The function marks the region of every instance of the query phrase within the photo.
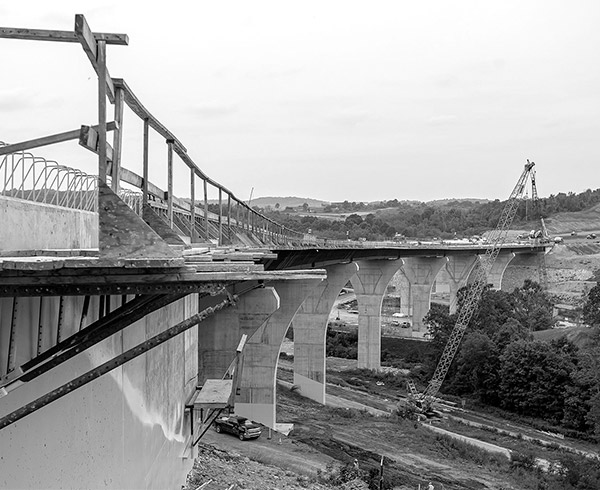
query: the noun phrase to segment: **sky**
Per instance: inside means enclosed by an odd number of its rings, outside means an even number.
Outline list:
[[[600,188],[600,2],[595,0],[345,1],[140,1],[24,0],[17,2],[0,1],[0,26],[73,31],[75,13],[84,14],[93,32],[127,33],[129,46],[107,46],[107,60],[110,76],[124,79],[146,107],[181,141],[202,171],[243,199],[268,196],[298,196],[328,201],[427,200],[450,198],[507,199],[528,158],[536,162],[536,180],[539,196]],[[0,39],[0,141],[13,143],[97,123],[97,78],[79,44]],[[73,142],[37,149],[34,153],[97,174],[97,158]],[[141,174],[142,124],[131,112],[124,113],[124,166]],[[166,148],[160,137],[153,135],[150,142],[151,181],[166,187]],[[189,195],[189,170],[175,159],[175,192],[182,197]]]

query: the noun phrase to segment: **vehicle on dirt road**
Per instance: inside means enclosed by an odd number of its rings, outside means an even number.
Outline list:
[[[232,415],[217,418],[214,423],[214,426],[217,433],[226,432],[236,435],[241,441],[248,439],[256,438],[260,437],[262,430],[261,426],[251,421],[244,417]]]

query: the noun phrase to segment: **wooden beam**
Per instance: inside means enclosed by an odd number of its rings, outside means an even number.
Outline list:
[[[99,77],[101,76],[100,70],[100,66],[98,62],[98,44],[85,18],[82,14],[76,14],[75,19],[75,33],[82,46],[83,49]],[[114,86],[111,78],[106,69],[104,76],[107,90],[107,94],[111,103],[114,103]],[[102,40],[101,42],[106,42]]]
[[[95,128],[97,127],[82,126],[79,132],[79,144],[83,147],[99,155],[100,141],[99,132]],[[105,163],[104,168],[106,173],[106,161],[113,162],[114,154],[112,147],[107,143],[105,143]]]
[[[115,94],[115,99],[114,118],[118,125],[117,129],[113,134],[113,146],[114,150],[113,155],[113,163],[111,179],[111,186],[114,193],[118,194],[120,187],[121,154],[122,140],[123,103],[124,95],[122,88],[117,88]]]
[[[203,179],[204,201],[204,207],[205,229],[205,238],[207,242],[210,240],[209,230],[208,211],[208,202],[207,181]]]
[[[142,119],[148,119],[149,126],[151,127],[167,140],[173,140],[176,149],[179,148],[184,154],[187,150],[179,140],[146,109],[123,79],[113,78],[112,80],[115,87],[124,89],[124,101],[132,111]]]
[[[190,205],[191,203],[191,212],[190,221],[191,225],[190,236],[190,243],[194,243],[196,240],[196,233],[195,229],[196,225],[195,214],[195,174],[193,169],[190,169],[190,184],[191,200]]]
[[[173,228],[173,142],[169,140],[167,142],[167,194],[168,192],[167,201],[167,209],[168,223],[171,229]]]
[[[142,190],[143,184],[143,177],[124,167],[121,167],[121,180],[130,184]],[[153,184],[149,182],[148,185],[148,193],[156,197],[162,198],[164,195],[164,191]]]
[[[67,141],[74,140],[80,138],[81,129],[74,130],[34,139],[5,146],[0,146],[0,156],[6,154],[15,153],[19,151],[24,151],[40,147]],[[106,126],[106,131],[113,131],[118,128],[118,124],[115,122],[109,122]],[[97,131],[99,127],[96,125],[91,127]]]
[[[143,205],[147,205],[148,201],[149,167],[149,122],[148,118],[144,118],[143,135],[143,169],[142,192],[143,194],[142,199]]]
[[[97,44],[98,82],[98,119],[99,123],[98,138],[98,155],[99,159],[98,168],[98,178],[100,182],[106,183],[107,179],[107,149],[106,126],[106,103],[107,87],[104,81],[107,75],[106,62],[106,45],[105,41],[98,41]],[[111,157],[110,161],[114,160]]]
[[[219,245],[223,245],[223,241],[222,218],[222,191],[220,187],[219,190],[219,194],[218,192],[219,200],[219,204],[218,225],[218,243]]]
[[[69,31],[55,30],[33,29],[18,28],[0,27],[0,38],[28,40],[64,42],[77,43],[79,40],[75,32]],[[106,44],[117,45],[128,45],[129,39],[127,34],[103,33],[92,33],[93,38],[97,41],[101,40],[106,42]]]

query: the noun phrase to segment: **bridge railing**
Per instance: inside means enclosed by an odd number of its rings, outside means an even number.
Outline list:
[[[88,211],[95,211],[97,204],[97,178],[75,169],[61,165],[54,161],[43,158],[23,151],[0,156],[0,195]],[[0,146],[6,146],[4,142],[0,142]]]
[[[121,34],[93,33],[83,15],[76,15],[74,32],[18,29],[0,29],[0,38],[7,38],[80,43],[98,77],[98,126],[82,126],[80,129],[5,146],[4,151],[0,150],[5,175],[2,192],[37,201],[40,195],[37,190],[45,191],[40,194],[55,204],[91,210],[96,208],[95,200],[90,196],[97,186],[97,179],[110,184],[114,193],[121,194],[121,183],[127,183],[141,191],[141,205],[135,194],[127,191],[123,194],[127,202],[139,210],[143,205],[166,206],[165,217],[171,227],[175,227],[174,213],[187,217],[189,224],[186,228],[191,241],[216,241],[220,244],[239,240],[250,245],[293,243],[302,239],[303,235],[280,224],[252,208],[228,189],[205,174],[189,155],[185,147],[141,102],[123,79],[110,77],[106,63],[107,45],[128,45],[128,36]],[[37,159],[24,151],[78,138],[81,146],[99,155],[98,177],[88,176],[53,162],[45,161],[42,166],[49,176],[38,182]],[[121,166],[123,112],[125,105],[143,121],[143,159],[141,176]],[[162,190],[149,181],[149,137],[151,129],[164,139],[168,156],[161,166],[167,175],[167,190]],[[175,155],[189,170],[190,199],[176,199],[173,190],[173,169]],[[209,213],[208,189],[218,194],[218,206]],[[107,122],[107,98],[114,107],[114,121]],[[57,175],[54,192],[43,181],[53,180],[52,171]],[[107,134],[111,130],[113,135],[112,146],[107,142]],[[197,200],[197,194],[204,194]],[[24,163],[28,159],[33,163]]]

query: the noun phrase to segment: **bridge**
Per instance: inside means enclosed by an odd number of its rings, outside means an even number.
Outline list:
[[[334,301],[350,281],[358,299],[359,368],[380,368],[382,303],[392,277],[400,284],[401,308],[413,321],[404,336],[421,338],[428,332],[423,320],[429,309],[432,287],[441,281],[448,285],[451,310],[456,308],[456,291],[465,284],[487,247],[485,242],[470,244],[437,243],[415,244],[324,240],[290,230],[262,214],[203,172],[183,144],[144,106],[124,80],[108,75],[107,45],[127,45],[127,35],[93,32],[82,15],[77,15],[73,32],[0,27],[0,37],[80,44],[98,78],[98,122],[82,121],[81,128],[0,146],[0,487],[54,488],[70,482],[89,488],[174,488],[180,486],[193,463],[196,444],[216,414],[229,407],[276,430],[285,429],[276,418],[276,370],[282,342],[291,325],[294,330],[294,382],[303,396],[326,403],[325,334]],[[40,156],[46,145],[75,141],[82,151],[98,154],[98,176]],[[122,163],[123,113],[126,108],[143,122],[141,176]],[[488,280],[501,289],[504,272],[514,256],[534,258],[545,250],[538,242],[505,244]],[[166,190],[150,182],[150,131],[164,139]],[[180,164],[188,178],[189,198],[174,195],[176,166]],[[217,205],[209,201],[209,191],[218,195]],[[108,107],[114,107],[114,120],[108,121]]]

